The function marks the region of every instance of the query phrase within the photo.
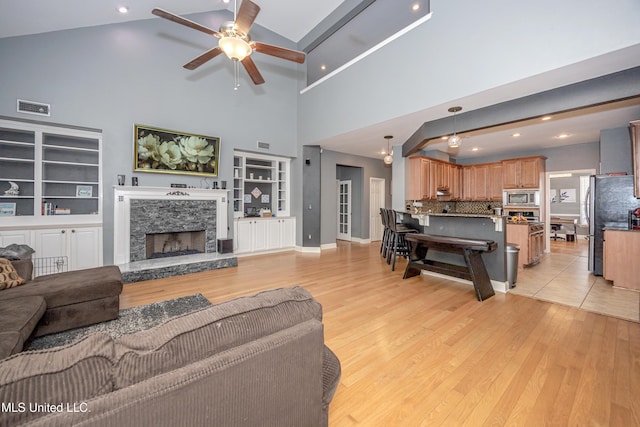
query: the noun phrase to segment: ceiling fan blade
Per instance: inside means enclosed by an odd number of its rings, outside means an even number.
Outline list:
[[[235,23],[235,27],[242,33],[247,35],[261,8],[256,4],[249,0],[243,0],[243,1],[238,11]]]
[[[287,60],[295,62],[302,64],[305,60],[305,55],[304,53],[276,46],[258,42],[253,42],[254,47],[255,51]]]
[[[250,56],[247,56],[241,61],[244,67],[247,71],[253,82],[257,85],[263,84],[265,81]]]
[[[195,69],[217,56],[223,52],[220,47],[216,47],[209,50],[204,53],[183,66],[185,68],[191,70]]]
[[[165,10],[159,8],[155,8],[152,10],[152,14],[169,20],[174,22],[205,33],[217,37],[221,37],[220,33],[214,30],[190,20],[174,14]]]

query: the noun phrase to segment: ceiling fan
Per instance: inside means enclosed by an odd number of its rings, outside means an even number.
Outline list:
[[[265,82],[250,55],[255,51],[261,53],[302,64],[305,60],[305,53],[251,40],[249,36],[249,31],[260,10],[258,5],[249,0],[244,0],[237,12],[234,22],[227,22],[217,31],[159,8],[154,8],[151,12],[155,15],[213,36],[220,39],[217,46],[205,52],[183,66],[185,69],[193,70],[224,52],[232,60],[242,63],[255,85],[259,85]]]

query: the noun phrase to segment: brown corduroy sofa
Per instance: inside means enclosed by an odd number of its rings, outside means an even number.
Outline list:
[[[122,290],[122,277],[118,266],[107,266],[39,276],[32,280],[33,264],[31,260],[20,260],[11,262],[20,276],[28,282],[26,284],[0,291],[0,323],[5,329],[0,335],[0,357],[5,357],[22,349],[22,344],[29,336],[35,337],[114,319],[118,317],[119,309],[119,296]],[[22,321],[13,312],[28,314],[28,319]],[[38,297],[44,299],[44,313],[38,303]],[[11,326],[15,326],[16,331],[7,331]],[[37,323],[33,326],[34,317]],[[31,329],[25,329],[29,324]]]
[[[238,426],[311,427],[328,425],[328,408],[340,380],[340,362],[324,343],[321,305],[300,286],[263,292],[253,296],[239,298],[175,318],[152,329],[114,339],[104,334],[93,334],[74,344],[54,349],[20,353],[0,361],[0,399],[3,403],[0,425],[59,426],[80,425],[87,426]],[[35,406],[47,403],[57,407]]]

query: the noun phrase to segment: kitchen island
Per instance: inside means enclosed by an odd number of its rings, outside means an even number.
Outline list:
[[[506,266],[506,224],[507,218],[503,216],[480,214],[450,213],[415,213],[405,212],[402,222],[418,230],[424,234],[471,239],[492,240],[498,245],[494,251],[482,254],[482,259],[485,265],[494,290],[505,293],[508,289]],[[465,266],[465,261],[462,255],[443,252],[429,251],[428,259],[435,261]],[[437,275],[436,273],[426,272],[422,274],[430,274]]]

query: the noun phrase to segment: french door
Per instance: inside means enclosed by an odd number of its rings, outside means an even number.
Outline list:
[[[351,241],[352,238],[351,233],[351,214],[352,210],[351,203],[351,180],[339,181],[337,183],[337,192],[338,198],[337,205],[338,209],[337,216],[337,239]]]

